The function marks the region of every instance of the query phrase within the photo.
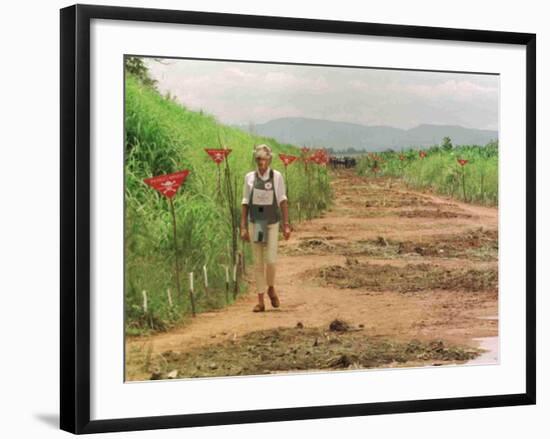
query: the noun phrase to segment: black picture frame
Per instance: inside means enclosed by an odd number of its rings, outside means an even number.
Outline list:
[[[535,404],[536,398],[536,270],[535,218],[536,214],[535,162],[536,156],[536,34],[371,23],[186,11],[83,5],[74,5],[60,10],[60,121],[61,211],[60,232],[61,236],[60,305],[60,428],[76,434],[167,428],[357,416],[394,413],[417,412]],[[516,394],[306,407],[215,413],[187,414],[119,419],[91,420],[90,414],[90,133],[90,24],[91,19],[122,20],[296,31],[444,40],[522,45],[526,47],[526,156],[527,160],[526,237],[526,392]]]

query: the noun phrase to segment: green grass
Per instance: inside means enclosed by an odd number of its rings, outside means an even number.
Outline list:
[[[498,145],[492,143],[485,146],[473,145],[460,146],[450,149],[446,149],[436,146],[426,150],[427,156],[420,160],[417,148],[401,152],[388,152],[378,153],[379,172],[376,174],[402,178],[406,183],[412,187],[424,190],[429,190],[464,201],[487,205],[498,205]],[[371,156],[363,156],[359,161],[357,169],[361,175],[374,175],[373,169],[376,158]],[[458,164],[457,159],[465,159],[469,162],[463,167]],[[400,155],[404,156],[404,160],[400,160]]]
[[[272,147],[274,154],[272,168],[285,172],[277,153],[300,154],[296,146],[278,143],[272,139],[254,136],[238,129],[221,124],[213,117],[202,112],[191,111],[167,97],[161,96],[153,87],[145,85],[132,75],[127,73],[125,95],[125,310],[127,334],[164,330],[189,317],[188,272],[194,272],[198,312],[226,306],[224,265],[231,265],[232,228],[228,209],[218,192],[216,167],[203,148],[218,148],[220,139],[227,147],[233,150],[228,159],[232,174],[231,183],[236,194],[235,205],[231,207],[239,214],[244,174],[253,168],[252,151],[255,144],[266,143]],[[330,204],[331,196],[329,178],[325,168],[310,164],[306,170],[301,162],[296,162],[288,168],[289,198],[291,221],[317,216]],[[178,227],[177,232],[182,265],[180,272],[182,297],[177,295],[174,271],[174,252],[171,216],[167,200],[143,182],[144,178],[173,172],[189,168],[190,174],[174,199]],[[204,290],[202,272],[203,265],[207,265],[210,290],[208,296]],[[142,295],[144,289],[148,294],[148,311],[144,313]],[[239,243],[239,250],[244,251],[245,259],[250,264],[249,248]],[[167,289],[172,292],[174,307],[168,305]]]

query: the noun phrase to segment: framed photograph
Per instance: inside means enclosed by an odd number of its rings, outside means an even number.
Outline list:
[[[535,34],[182,11],[77,5],[61,9],[61,428],[73,434],[535,404]]]

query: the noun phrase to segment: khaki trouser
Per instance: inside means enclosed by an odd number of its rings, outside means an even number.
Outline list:
[[[249,222],[248,227],[252,248],[254,264],[254,272],[255,276],[257,293],[265,293],[267,286],[274,286],[278,241],[279,223],[267,224],[267,243],[261,243],[253,242],[253,223]]]

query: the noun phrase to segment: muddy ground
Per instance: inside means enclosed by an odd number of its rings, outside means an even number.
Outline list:
[[[332,177],[336,203],[323,217],[297,225],[290,241],[280,241],[276,288],[281,300],[281,307],[262,313],[251,313],[256,295],[250,294],[239,298],[235,304],[225,309],[201,314],[190,322],[169,332],[144,337],[126,337],[126,378],[132,380],[274,373],[296,371],[457,364],[467,362],[481,353],[477,339],[498,336],[498,216],[497,209],[461,203],[429,194],[411,191],[396,180],[359,177],[351,171],[339,171]],[[346,330],[330,330],[334,320],[344,323]],[[253,285],[250,269],[247,277]]]
[[[388,238],[380,236],[374,239],[359,239],[352,242],[342,236],[310,236],[302,238],[296,246],[286,249],[285,253],[294,255],[336,253],[348,256],[353,255],[364,255],[373,258],[401,258],[406,257],[410,259],[416,256],[429,256],[434,257],[475,259],[493,261],[498,258],[498,237],[496,231],[479,228],[460,233],[448,234],[443,233],[422,237],[416,240],[406,239],[401,240]],[[424,258],[416,258],[420,261]]]
[[[347,322],[335,319],[327,328],[304,328],[302,323],[298,322],[295,328],[280,328],[251,332],[238,339],[203,347],[180,353],[169,351],[162,353],[163,364],[152,372],[151,379],[162,379],[184,377],[226,376],[268,374],[292,371],[311,371],[406,366],[454,364],[475,358],[481,350],[466,346],[447,345],[442,339],[425,342],[414,339],[408,342],[398,342],[379,336],[370,336],[364,332],[364,328],[350,326]]]
[[[431,264],[421,263],[412,263],[402,266],[372,264],[367,262],[360,262],[355,258],[347,258],[344,265],[332,265],[306,273],[321,280],[324,284],[337,286],[341,288],[364,288],[370,291],[381,291],[416,292],[436,289],[453,291],[458,289],[471,292],[486,291],[496,291],[498,284],[498,275],[495,268],[476,269],[470,268],[446,268]]]

